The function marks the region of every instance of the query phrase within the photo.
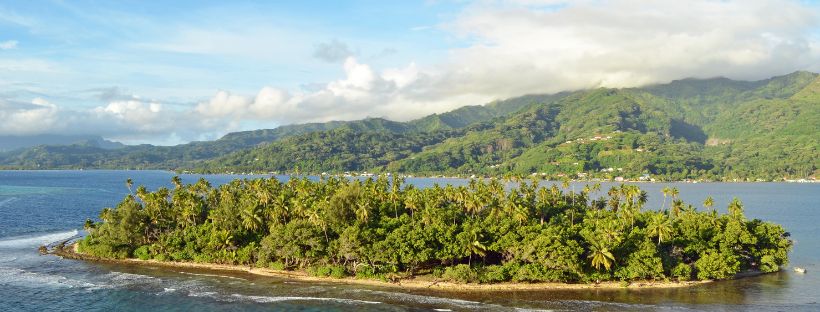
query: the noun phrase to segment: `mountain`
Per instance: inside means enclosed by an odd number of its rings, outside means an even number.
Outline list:
[[[717,180],[803,178],[817,175],[820,158],[820,79],[816,73],[797,72],[759,81],[737,81],[724,78],[680,80],[648,87],[619,89],[603,88],[547,95],[529,95],[477,106],[469,106],[407,122],[397,122],[378,118],[285,126],[273,129],[232,133],[216,141],[191,143],[170,147],[140,146],[111,150],[82,146],[46,146],[0,155],[0,164],[11,167],[44,168],[102,167],[107,168],[171,168],[210,172],[243,171],[297,171],[310,173],[356,171],[500,176],[535,174],[553,178],[568,176],[611,178],[618,176],[636,178],[647,174],[658,179],[675,180],[702,178]]]
[[[43,145],[70,145],[75,144],[93,146],[105,149],[116,149],[126,146],[118,142],[114,142],[106,140],[99,136],[79,135],[62,135],[45,134],[41,135],[21,136],[0,136],[0,152],[3,152]]]
[[[245,149],[249,149],[261,144],[273,142],[289,137],[343,128],[357,133],[372,132],[413,133],[457,129],[473,123],[484,121],[513,112],[540,99],[554,97],[558,95],[539,95],[494,102],[484,105],[466,106],[447,113],[430,115],[423,118],[404,123],[378,118],[370,118],[353,121],[337,121],[280,126],[274,129],[265,129],[230,133],[215,141],[198,141],[174,146],[134,145],[112,150],[103,145],[88,144],[82,140],[56,140],[41,144],[30,144],[31,148],[9,151],[0,151],[0,168],[43,169],[47,168],[66,169],[89,168],[128,169],[172,169],[194,166],[204,161]],[[65,145],[61,142],[72,142]]]

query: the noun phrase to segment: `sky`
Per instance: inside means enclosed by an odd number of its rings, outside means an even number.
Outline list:
[[[566,1],[552,0],[462,1],[0,1],[0,137],[45,134],[91,134],[130,144],[168,145],[217,138],[229,132],[275,127],[287,124],[380,117],[402,121],[520,95],[606,87],[634,87],[686,78],[725,77],[753,81],[800,70],[820,72],[820,4],[813,1],[728,0],[724,1]]]

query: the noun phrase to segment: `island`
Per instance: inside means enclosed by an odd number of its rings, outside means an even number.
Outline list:
[[[291,177],[287,182],[272,178],[236,180],[215,188],[202,178],[197,183],[184,185],[178,177],[173,178],[174,187],[150,191],[127,180],[129,193],[116,207],[103,209],[97,222],[88,220],[84,226],[89,234],[62,252],[65,256],[84,259],[236,270],[289,277],[413,285],[458,284],[473,289],[492,288],[527,289],[544,287],[605,285],[623,287],[633,285],[690,285],[703,281],[727,279],[747,274],[775,272],[787,264],[792,242],[783,226],[745,216],[742,203],[735,198],[728,206],[728,213],[718,213],[710,196],[700,209],[677,198],[676,189],[665,189],[663,207],[644,208],[648,194],[636,186],[623,184],[609,189],[606,196],[591,198],[601,186],[592,184],[577,192],[560,185],[540,185],[538,181],[471,180],[468,185],[421,188],[406,184],[399,176],[381,176],[364,179]]]

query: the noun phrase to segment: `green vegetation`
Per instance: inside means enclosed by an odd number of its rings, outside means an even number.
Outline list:
[[[726,279],[748,270],[773,272],[785,265],[792,243],[781,225],[746,218],[739,200],[729,203],[727,215],[712,210],[713,200],[705,200],[706,212],[677,200],[677,189],[664,189],[664,208],[660,211],[642,210],[648,195],[635,186],[623,185],[608,190],[608,197],[589,198],[598,186],[587,187],[579,193],[566,192],[557,186],[539,186],[537,181],[520,183],[511,187],[497,180],[473,180],[466,186],[437,186],[421,189],[381,175],[378,179],[354,180],[334,178],[318,181],[294,178],[284,182],[274,179],[237,180],[214,189],[204,180],[186,186],[174,177],[175,189],[161,188],[151,193],[142,186],[115,207],[103,209],[99,222],[87,221],[88,236],[80,242],[80,252],[107,258],[131,258],[247,265],[284,270],[304,270],[315,276],[374,278],[389,280],[424,275],[463,283],[532,282],[588,283],[606,281]]]
[[[817,177],[820,165],[820,79],[815,73],[797,72],[792,74],[754,82],[736,81],[723,78],[675,81],[668,84],[628,89],[597,89],[546,95],[529,95],[479,106],[471,106],[406,122],[397,122],[376,118],[354,121],[284,126],[276,129],[234,133],[212,142],[200,142],[168,147],[142,145],[109,150],[87,145],[43,146],[0,154],[0,168],[151,168],[204,172],[262,172],[341,173],[349,171],[388,172],[419,175],[504,176],[534,175],[548,178],[613,179],[617,177],[636,179],[642,176],[658,180],[703,179],[721,181],[743,181],[796,179]]]

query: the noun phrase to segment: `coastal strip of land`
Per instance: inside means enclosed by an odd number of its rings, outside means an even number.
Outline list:
[[[616,282],[611,281],[598,283],[513,283],[509,282],[488,284],[458,283],[437,280],[429,276],[415,276],[411,278],[386,281],[350,277],[342,278],[320,277],[312,276],[303,271],[297,271],[277,270],[240,265],[149,260],[131,259],[108,259],[82,253],[78,251],[78,243],[68,244],[64,242],[55,246],[47,252],[65,259],[133,265],[229,272],[243,273],[308,282],[336,283],[416,290],[431,289],[429,290],[456,292],[483,291],[522,291],[555,290],[604,289],[669,288],[677,288],[695,286],[713,282],[713,280],[687,281],[678,282],[674,281],[641,281],[628,283]]]

